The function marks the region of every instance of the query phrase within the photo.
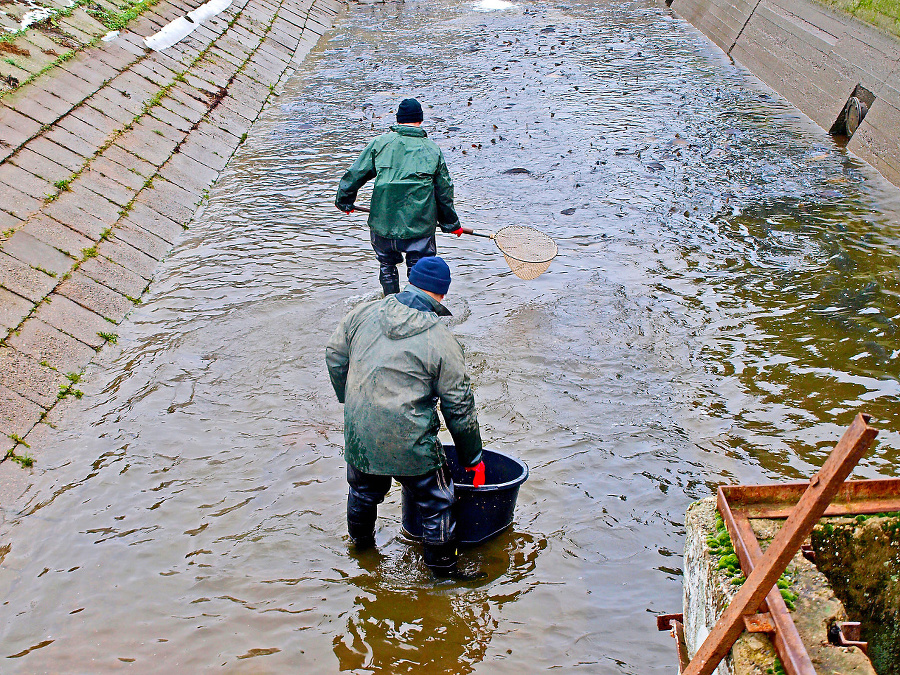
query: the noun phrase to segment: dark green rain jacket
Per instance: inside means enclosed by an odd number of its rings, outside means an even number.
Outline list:
[[[445,423],[456,445],[460,464],[469,467],[481,461],[482,445],[472,389],[466,372],[462,347],[438,316],[450,315],[445,307],[414,286],[409,286],[403,293],[358,306],[342,320],[326,347],[326,360],[332,384],[340,402],[345,404],[344,414],[345,460],[360,471],[375,475],[417,476],[429,473],[445,463],[443,448],[437,436],[441,424],[436,407],[439,401]]]
[[[424,129],[407,125],[394,125],[389,132],[372,140],[340,181],[335,203],[344,212],[352,208],[359,189],[369,180],[375,179],[367,224],[377,235],[392,239],[412,239],[432,236],[438,223],[446,233],[459,229],[459,220],[453,205],[454,188],[442,152],[434,142],[428,139]]]

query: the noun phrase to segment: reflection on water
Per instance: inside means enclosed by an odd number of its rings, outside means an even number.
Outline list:
[[[427,575],[416,553],[405,543],[352,555],[359,563],[360,571],[346,580],[356,588],[355,603],[347,618],[345,630],[333,638],[334,651],[341,671],[384,673],[442,672],[471,673],[483,661],[492,637],[499,624],[495,614],[500,612],[505,604],[528,592],[519,588],[533,570],[539,553],[548,543],[525,533],[507,532],[497,539],[463,555],[462,565],[474,565],[486,575],[484,579],[461,585],[454,582],[422,583]],[[411,569],[419,573],[411,579]]]
[[[680,608],[684,509],[720,483],[808,476],[860,408],[874,414],[882,435],[856,475],[894,475],[900,441],[898,402],[898,191],[715,50],[693,29],[652,0],[555,4],[538,0],[490,12],[488,3],[416,0],[397,5],[352,7],[260,120],[211,195],[208,207],[162,267],[147,297],[85,380],[85,395],[37,444],[38,470],[23,513],[5,511],[0,570],[3,673],[156,671],[250,673],[321,672],[670,673],[676,661],[670,637],[656,633],[653,615]],[[454,282],[447,300],[471,370],[487,445],[528,461],[532,474],[520,491],[514,530],[465,556],[489,574],[480,584],[434,584],[416,548],[399,536],[399,490],[382,507],[377,551],[357,556],[347,550],[341,416],[325,371],[322,346],[349,305],[377,288],[377,269],[361,216],[341,216],[331,204],[337,179],[372,135],[387,128],[398,101],[409,95],[424,101],[428,134],[445,150],[464,224],[490,229],[521,222],[548,232],[561,248],[548,273],[528,284],[513,277],[491,242],[442,236],[438,247],[452,265]]]

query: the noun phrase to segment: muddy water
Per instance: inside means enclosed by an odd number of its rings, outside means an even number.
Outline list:
[[[46,436],[25,513],[5,512],[6,554],[1,567],[3,673],[73,672],[380,673],[671,673],[675,662],[672,640],[655,632],[654,614],[679,610],[683,511],[720,483],[808,476],[859,408],[873,413],[883,434],[857,475],[894,475],[900,443],[898,400],[898,192],[742,70],[722,58],[697,32],[654,2],[525,3],[500,11],[480,11],[475,4],[437,1],[350,9],[256,126],[215,189],[205,211],[162,267],[147,299],[122,327],[118,347],[105,351],[83,385],[85,395]],[[412,94],[426,103],[427,129],[447,155],[464,224],[492,229],[514,222],[536,225],[556,238],[561,253],[547,274],[528,284],[513,277],[488,241],[442,237],[439,244],[455,275],[448,302],[472,371],[484,436],[491,447],[521,457],[532,466],[511,532],[466,555],[489,575],[474,587],[433,584],[416,549],[399,537],[398,494],[382,509],[377,553],[353,555],[345,539],[341,417],[323,366],[323,343],[353,301],[377,288],[376,269],[361,216],[342,217],[330,204],[337,179],[371,135],[385,130],[398,99]]]

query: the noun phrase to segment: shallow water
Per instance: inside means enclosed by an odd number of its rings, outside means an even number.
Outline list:
[[[900,439],[898,404],[898,191],[709,44],[703,36],[655,2],[523,3],[491,12],[494,3],[436,1],[349,9],[259,121],[210,196],[207,208],[162,266],[148,296],[84,380],[85,393],[35,453],[41,459],[25,513],[4,513],[7,551],[1,567],[3,672],[198,672],[515,673],[543,671],[646,674],[674,672],[674,643],[655,629],[654,614],[679,611],[683,511],[722,483],[793,479],[811,474],[859,409],[870,412],[882,435],[856,476],[895,475]],[[530,283],[516,279],[488,240],[441,236],[438,247],[454,269],[449,306],[473,376],[483,434],[490,447],[522,458],[531,466],[511,532],[465,555],[489,574],[473,587],[433,584],[416,548],[399,537],[399,491],[382,507],[377,552],[354,556],[345,539],[341,407],[333,398],[324,365],[323,343],[352,303],[379,287],[363,217],[340,215],[331,204],[337,180],[368,139],[387,128],[398,100],[408,95],[424,101],[428,133],[445,150],[464,224],[491,230],[510,223],[532,224],[553,236],[561,249],[549,272]]]

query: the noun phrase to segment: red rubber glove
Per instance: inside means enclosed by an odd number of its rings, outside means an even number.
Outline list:
[[[463,234],[463,230],[461,227],[456,230],[455,230],[450,233],[454,234],[459,237]]]
[[[473,467],[468,467],[464,470],[474,473],[472,485],[475,487],[479,487],[485,484],[485,466],[483,460]]]

